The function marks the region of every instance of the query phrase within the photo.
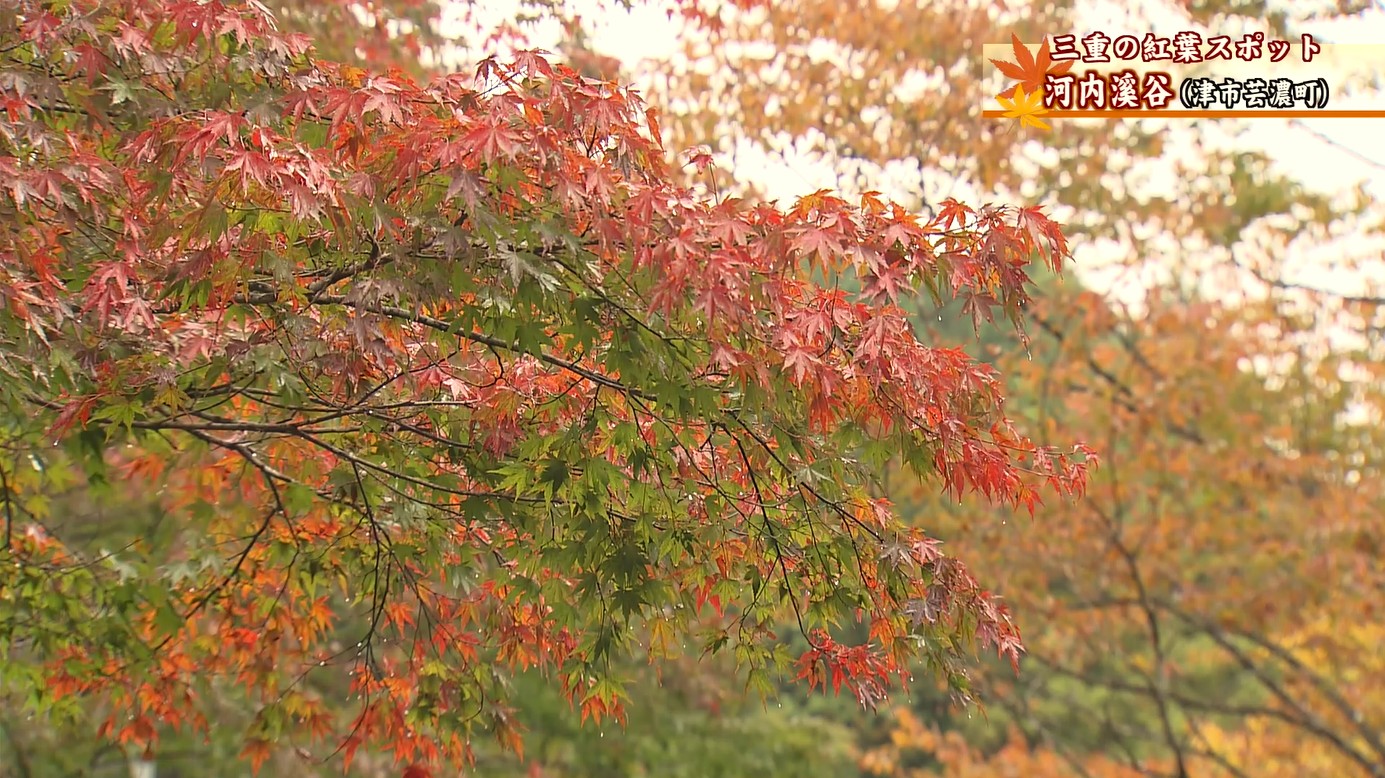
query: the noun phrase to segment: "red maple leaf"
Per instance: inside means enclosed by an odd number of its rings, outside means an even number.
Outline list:
[[[1027,94],[1032,94],[1043,87],[1048,73],[1056,76],[1066,74],[1073,64],[1071,61],[1053,63],[1050,57],[1049,45],[1047,39],[1043,42],[1036,57],[1032,55],[1016,35],[1012,33],[1012,46],[1015,56],[1015,62],[993,59],[989,59],[1005,76],[1019,80],[1018,84],[1012,85],[999,93],[996,97],[1013,98],[1017,89],[1022,89]]]

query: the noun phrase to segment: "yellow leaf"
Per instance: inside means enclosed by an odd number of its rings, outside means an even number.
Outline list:
[[[1049,125],[1037,117],[1048,112],[1043,105],[1043,92],[1042,88],[1035,89],[1032,93],[1026,94],[1022,87],[1016,87],[1013,98],[997,97],[997,100],[1005,110],[1004,117],[1019,119],[1022,126],[1034,127],[1045,131],[1050,129]]]
[[[360,88],[367,71],[351,66],[345,66],[340,69],[341,76],[346,83],[354,88]]]
[[[668,657],[672,656],[673,635],[671,626],[665,619],[655,619],[650,622],[650,642],[649,651],[651,664],[656,657]]]

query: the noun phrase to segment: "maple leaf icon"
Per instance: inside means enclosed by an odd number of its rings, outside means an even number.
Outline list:
[[[1050,58],[1049,44],[1046,39],[1040,47],[1037,57],[1031,54],[1025,45],[1012,32],[1012,47],[1016,62],[1011,62],[992,58],[988,60],[997,67],[1001,73],[1021,82],[1002,91],[996,98],[1014,98],[1019,90],[1030,95],[1042,93],[1046,75],[1065,75],[1074,63],[1069,61],[1054,64]]]
[[[1045,131],[1049,130],[1050,126],[1037,117],[1048,112],[1042,102],[1043,97],[1042,86],[1031,93],[1026,93],[1022,85],[1015,87],[1013,99],[998,95],[997,100],[1006,110],[1004,114],[1005,118],[1018,118],[1022,126],[1034,127]]]

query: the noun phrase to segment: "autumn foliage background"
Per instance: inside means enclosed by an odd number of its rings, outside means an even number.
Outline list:
[[[620,5],[531,2],[512,12],[480,2],[0,2],[0,267],[4,544],[0,556],[0,776],[124,775],[132,758],[153,759],[161,776],[268,774],[618,776],[1385,776],[1384,565],[1385,346],[1379,206],[1364,192],[1308,191],[1262,156],[1203,143],[1214,130],[1199,123],[1057,122],[1049,133],[980,117],[988,99],[1015,88],[980,59],[981,45],[1081,28],[1082,3],[671,2],[687,48],[641,63],[590,49],[586,29]],[[1313,32],[1311,10],[1223,0],[1170,6],[1188,26]],[[766,203],[755,159],[814,159],[839,172],[836,189]],[[1364,74],[1338,90],[1371,94],[1379,74]],[[1150,168],[1178,171],[1164,191],[1146,184]],[[534,39],[557,34],[556,54],[528,52]],[[1139,33],[1151,26],[1132,9],[1120,22]],[[1344,2],[1325,16],[1364,13]]]

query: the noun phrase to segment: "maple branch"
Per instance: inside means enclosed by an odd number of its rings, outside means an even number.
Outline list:
[[[618,312],[636,326],[671,346],[678,342],[688,342],[693,339],[683,336],[673,338],[668,334],[654,329],[641,317],[637,315],[623,304],[609,296],[604,290],[597,286],[592,284],[588,278],[558,256],[549,254],[548,259],[564,269],[580,282],[588,292]],[[684,357],[680,352],[674,351],[675,356]]]
[[[455,332],[445,321],[422,314],[410,312],[398,307],[358,302],[339,296],[318,296],[318,302],[326,304],[338,304],[423,325],[438,331],[456,335],[478,343],[519,353],[531,353],[514,344],[480,333]],[[548,363],[564,369],[604,387],[614,389],[628,396],[651,402],[657,402],[657,398],[645,391],[628,386],[617,380],[583,367],[576,363],[541,351],[531,354]],[[811,487],[804,485],[806,489],[822,502],[878,540],[882,540],[882,536],[874,529],[866,525],[835,502],[828,499]],[[792,471],[767,442],[734,414],[729,414],[787,473]]]
[[[1362,712],[1348,702],[1319,674],[1282,647],[1263,636],[1236,629],[1220,627],[1208,620],[1194,615],[1167,603],[1162,606],[1176,616],[1191,624],[1198,626],[1244,664],[1248,659],[1245,655],[1232,649],[1230,641],[1225,639],[1228,634],[1248,641],[1267,651],[1300,674],[1334,707],[1349,721],[1379,758],[1372,770],[1372,775],[1385,776],[1385,743],[1378,732],[1366,725],[1367,719]],[[1276,692],[1287,703],[1291,702]]]
[[[370,244],[369,254],[368,258],[355,264],[338,269],[308,285],[307,290],[309,301],[315,301],[319,295],[338,282],[351,278],[360,273],[386,265],[394,261],[394,256],[382,258],[380,244],[372,237],[368,237]]]
[[[608,388],[637,396],[649,401],[658,402],[656,397],[642,390],[630,387],[613,378],[583,367],[576,363],[537,349],[530,352],[517,344],[477,332],[460,332],[443,320],[419,313],[414,313],[398,307],[353,301],[341,296],[321,295],[317,301],[326,304],[336,304],[400,320],[416,323],[434,330],[466,339],[481,344],[535,357],[549,364],[566,370]]]
[[[460,521],[460,516],[451,505],[427,500],[401,490],[380,476],[386,476],[460,497],[488,497],[529,504],[548,504],[548,499],[494,491],[478,491],[445,487],[407,475],[358,457],[315,437],[319,434],[354,431],[355,427],[343,430],[305,430],[306,424],[241,423],[228,420],[215,419],[198,424],[169,421],[154,421],[133,423],[138,428],[152,430],[171,429],[187,433],[213,445],[232,451],[273,480],[310,489],[318,497],[361,512],[366,520],[376,524],[366,508],[294,479],[262,461],[248,445],[207,435],[207,431],[246,431],[271,432],[301,439],[349,462],[355,470],[363,467],[384,488],[404,499],[451,513]],[[407,431],[443,445],[471,449],[469,444],[443,437],[393,417],[380,415],[367,410],[365,414],[385,419]],[[612,516],[628,524],[637,523],[637,518],[612,510]],[[566,500],[554,500],[554,505],[568,505]],[[657,523],[653,527],[662,531],[667,529]],[[358,487],[364,488],[358,479]],[[732,497],[723,491],[723,496]]]
[[[336,304],[422,325],[440,332],[458,336],[474,342],[519,353],[532,353],[517,345],[481,333],[454,332],[454,328],[443,320],[397,307],[351,300],[344,296],[314,294],[314,302],[325,304]],[[617,380],[585,368],[574,362],[540,351],[531,354],[548,363],[569,371],[598,385],[617,390],[628,397],[651,401],[657,401],[654,396],[642,390],[628,386]],[[849,522],[857,526],[878,541],[884,539],[876,530],[866,525],[835,501],[828,499],[811,486],[802,485],[808,492]],[[787,473],[792,471],[769,444],[733,413],[728,413]],[[271,302],[267,297],[261,296],[243,301],[253,303]],[[622,313],[648,329],[637,317],[622,308]],[[277,431],[293,434],[293,430],[282,429]],[[667,341],[662,333],[653,333]],[[371,463],[368,467],[380,469]]]
[[[1101,717],[1102,731],[1113,735],[1126,764],[1132,769],[1143,775],[1155,775],[1153,771],[1145,765],[1145,760],[1135,750],[1145,742],[1154,740],[1155,736],[1147,728],[1125,721],[1118,721],[1112,712],[1112,705],[1108,702],[1102,706]],[[1078,707],[1075,700],[1073,707]]]
[[[188,621],[206,606],[211,599],[238,577],[250,554],[268,531],[275,515],[281,514],[287,519],[288,515],[277,486],[277,481],[294,482],[289,478],[261,462],[250,449],[242,444],[224,440],[196,430],[189,430],[190,434],[208,443],[237,453],[249,464],[260,472],[266,486],[270,491],[274,505],[266,514],[237,558],[230,572],[223,576],[221,582],[208,590],[183,617],[184,621]],[[155,649],[160,648],[174,638],[169,634]]]
[[[315,419],[309,419],[297,422],[270,422],[236,421],[214,418],[208,418],[202,413],[192,412],[186,415],[206,420],[195,423],[182,422],[169,418],[164,419],[132,421],[129,426],[138,429],[151,430],[256,432],[290,436],[305,434],[348,434],[361,431],[361,427],[344,427],[325,429],[303,429],[320,421]],[[288,477],[276,471],[274,476],[279,480],[289,480]]]
[[[3,553],[7,555],[13,553],[13,544],[14,514],[12,493],[5,467],[0,467],[0,499],[3,499],[5,520],[4,541]]]
[[[1202,742],[1202,747],[1195,749],[1194,753],[1210,759],[1232,774],[1236,778],[1251,778],[1248,774],[1231,762],[1225,755],[1211,747],[1210,743],[1197,722],[1189,719],[1188,724],[1194,736]]]
[[[836,501],[826,497],[810,485],[806,484],[799,484],[800,488],[804,489],[814,496],[818,501],[830,508],[842,518],[858,526],[878,541],[884,542],[884,537],[879,532],[865,524],[846,510]],[[735,423],[755,440],[758,445],[777,463],[784,472],[790,474],[794,472],[767,440],[762,437],[735,414],[728,414]],[[734,441],[736,436],[731,436]]]
[[[760,506],[764,526],[773,546],[775,555],[786,587],[800,633],[813,649],[821,649],[809,633],[804,622],[797,598],[793,593],[793,589],[778,536],[772,529],[757,476],[740,439],[733,436],[733,440],[740,454]]]
[[[1242,718],[1265,718],[1277,720],[1306,731],[1331,744],[1344,755],[1365,767],[1372,776],[1385,775],[1385,766],[1357,750],[1325,722],[1305,710],[1296,702],[1281,695],[1277,685],[1259,668],[1241,663],[1254,678],[1293,708],[1299,715],[1267,706],[1239,704],[1202,699],[1171,691],[1166,694],[1169,700],[1186,709],[1220,715]],[[1080,682],[1118,691],[1141,695],[1149,694],[1148,688],[1144,685],[1090,675],[1041,656],[1031,655],[1032,659],[1057,674]],[[1238,659],[1244,655],[1228,649]]]
[[[388,602],[390,583],[388,562],[385,568],[382,587],[381,558],[384,552],[388,553],[392,561],[398,561],[393,552],[392,541],[387,532],[383,531],[375,517],[362,476],[361,466],[353,460],[352,472],[361,502],[360,514],[368,524],[374,551],[372,570],[372,602],[370,612],[370,623],[364,640],[366,660],[372,669],[376,666],[374,637],[377,633]]]
[[[1188,771],[1182,745],[1174,732],[1172,719],[1166,697],[1167,662],[1158,614],[1153,605],[1138,561],[1133,552],[1120,538],[1125,504],[1120,499],[1120,468],[1113,468],[1110,476],[1112,484],[1111,493],[1114,504],[1112,516],[1101,510],[1099,500],[1089,497],[1088,505],[1107,522],[1110,541],[1125,564],[1136,591],[1154,655],[1155,667],[1151,672],[1140,671],[1156,704],[1165,741],[1173,752],[1177,768],[1177,778],[1188,778]],[[1111,450],[1116,450],[1117,433],[1114,414],[1109,425],[1110,438],[1108,444]]]
[[[1120,407],[1134,414],[1140,413],[1140,408],[1132,401],[1137,395],[1129,386],[1103,367],[1090,352],[1084,350],[1083,360],[1091,371],[1114,389],[1116,393],[1112,398]],[[1202,445],[1209,442],[1195,429],[1166,420],[1165,426],[1172,433],[1191,442]],[[1061,344],[1066,344],[1066,335],[1049,320],[1034,312],[1033,317],[1037,324]],[[1149,363],[1132,343],[1122,338],[1127,351],[1138,362]],[[1161,374],[1154,372],[1154,376],[1162,378]],[[1070,389],[1078,389],[1069,385]]]
[[[1379,733],[1365,725],[1367,719],[1320,678],[1287,651],[1263,637],[1240,630],[1222,627],[1204,618],[1196,616],[1162,598],[1150,598],[1152,606],[1165,611],[1204,634],[1230,655],[1246,672],[1289,709],[1285,710],[1261,706],[1243,705],[1199,699],[1175,692],[1168,692],[1169,699],[1185,708],[1231,716],[1272,718],[1302,729],[1329,743],[1347,757],[1365,767],[1371,776],[1385,778],[1385,753]],[[1265,649],[1301,674],[1349,721],[1379,758],[1363,753],[1335,731],[1328,723],[1309,710],[1251,657],[1233,641],[1232,636],[1249,641]],[[1147,693],[1145,687],[1116,680],[1091,678],[1039,656],[1032,656],[1036,661],[1072,678],[1128,692]],[[1140,599],[1127,597],[1104,597],[1078,604],[1078,607],[1141,607]]]
[[[1050,728],[1033,716],[1028,705],[1028,699],[1025,695],[988,694],[983,692],[979,694],[987,701],[988,705],[992,702],[1008,713],[1015,726],[1023,737],[1026,747],[1034,749],[1041,745],[1046,745],[1063,760],[1079,778],[1096,778],[1063,744],[1063,738],[1052,736]]]

